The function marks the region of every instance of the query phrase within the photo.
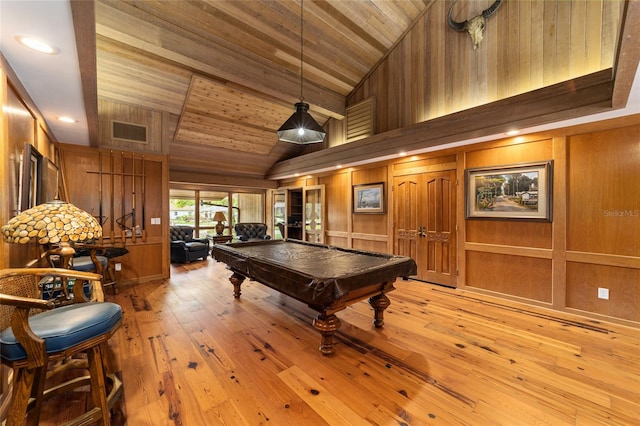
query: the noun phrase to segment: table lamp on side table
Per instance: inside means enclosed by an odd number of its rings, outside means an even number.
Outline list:
[[[102,238],[102,228],[96,219],[88,213],[71,204],[56,199],[25,210],[11,219],[7,224],[2,227],[2,236],[4,241],[9,243],[26,244],[35,239],[42,245],[56,245],[60,246],[59,253],[63,261],[63,267],[68,268],[75,251],[71,244],[84,241]]]
[[[222,222],[226,222],[226,218],[223,212],[219,211],[215,213],[213,220],[218,222],[215,226],[215,230],[217,234],[218,235],[222,235],[224,231],[225,226]]]

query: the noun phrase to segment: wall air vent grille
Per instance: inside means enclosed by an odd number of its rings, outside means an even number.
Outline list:
[[[346,108],[346,141],[351,142],[371,136],[375,134],[375,105],[374,98],[370,97],[354,105]]]
[[[115,139],[139,143],[147,143],[147,126],[117,121],[113,120],[112,123],[112,138]]]

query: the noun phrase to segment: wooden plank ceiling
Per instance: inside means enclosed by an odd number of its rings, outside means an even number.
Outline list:
[[[310,149],[277,141],[276,130],[288,118],[301,95],[310,106],[310,112],[321,125],[331,117],[342,119],[345,114],[345,98],[428,8],[432,0],[328,0],[305,0],[304,5],[303,40],[304,52],[302,89],[300,79],[300,0],[265,1],[249,0],[238,1],[98,0],[95,6],[96,15],[97,85],[99,98],[164,112],[166,132],[169,136],[170,167],[172,171],[189,171],[262,178],[275,162],[298,155]],[[100,115],[109,116],[110,111],[99,111]]]

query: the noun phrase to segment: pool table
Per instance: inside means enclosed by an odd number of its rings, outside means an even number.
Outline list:
[[[373,325],[378,328],[384,325],[383,312],[391,304],[385,293],[394,290],[393,284],[398,277],[406,278],[417,273],[417,268],[413,258],[342,248],[294,240],[267,240],[265,241],[236,243],[213,246],[212,255],[217,261],[224,262],[232,273],[229,279],[234,287],[234,296],[239,299],[241,292],[241,284],[247,278],[257,281],[306,304],[320,314],[313,320],[313,325],[321,334],[320,352],[327,355],[335,352],[334,334],[340,328],[340,322],[335,313],[354,303],[367,298],[374,311]]]

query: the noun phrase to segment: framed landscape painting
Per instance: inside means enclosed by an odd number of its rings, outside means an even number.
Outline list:
[[[384,183],[375,183],[375,184],[353,185],[353,213],[384,213]]]
[[[527,220],[552,221],[552,195],[553,161],[505,166],[469,169],[465,170],[465,185],[466,219],[484,218],[488,219]]]

